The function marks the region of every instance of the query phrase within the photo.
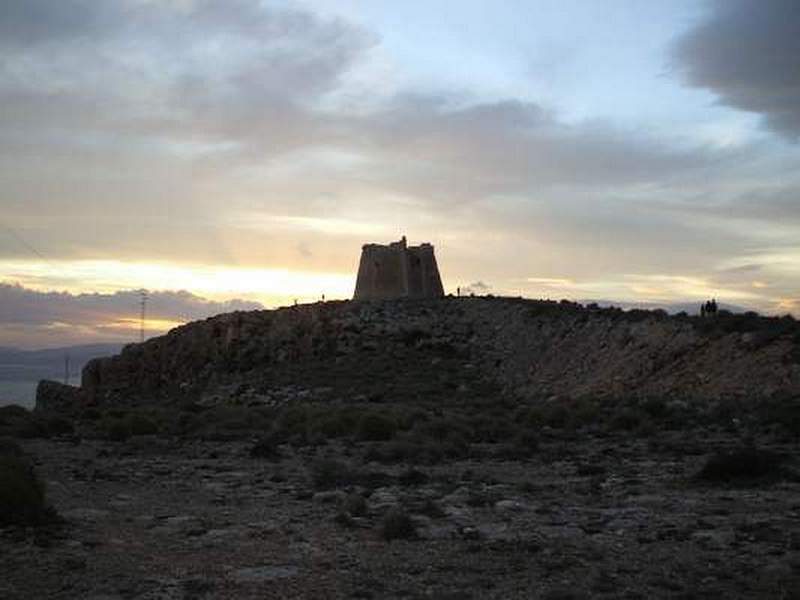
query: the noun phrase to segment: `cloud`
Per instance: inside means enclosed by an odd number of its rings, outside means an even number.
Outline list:
[[[45,44],[77,39],[82,36],[103,34],[110,27],[120,27],[123,23],[112,14],[112,3],[99,3],[88,0],[64,0],[54,3],[47,0],[26,0],[22,2],[4,2],[0,4],[0,46],[11,47],[16,45]]]
[[[568,124],[559,121],[556,115],[536,103],[513,100],[486,102],[469,102],[457,97],[435,96],[401,96],[355,124],[365,142],[364,152],[379,162],[373,170],[375,179],[388,188],[444,205],[500,195],[530,194],[552,186],[569,186],[576,189],[600,186],[622,186],[648,184],[682,173],[692,173],[720,158],[706,150],[671,147],[640,132],[631,132],[604,122]]]
[[[27,9],[3,7],[4,26],[29,33],[6,37],[0,68],[0,198],[4,219],[47,256],[87,259],[112,256],[123,259],[217,262],[291,268],[301,260],[307,269],[348,269],[359,244],[374,230],[389,239],[413,227],[419,236],[447,229],[471,232],[481,224],[476,214],[491,206],[504,213],[496,225],[503,228],[546,217],[552,230],[570,222],[568,216],[542,205],[566,205],[585,216],[603,201],[602,190],[634,191],[675,179],[700,176],[704,169],[730,156],[727,152],[671,145],[646,133],[603,122],[564,123],[554,110],[528,100],[483,100],[465,92],[407,91],[386,97],[348,86],[348,74],[359,69],[379,42],[377,36],[355,25],[302,10],[266,6],[257,0],[160,2],[117,0],[101,3],[73,0],[48,11],[44,0],[33,0]],[[0,239],[0,256],[20,257],[20,245]]]
[[[0,99],[5,109],[0,117],[12,184],[22,162],[27,194],[36,196],[37,185],[31,188],[32,171],[45,175],[41,196],[53,195],[47,181],[57,180],[65,196],[83,190],[88,203],[99,204],[116,195],[147,203],[149,198],[191,191],[195,204],[205,205],[203,185],[210,179],[263,182],[269,168],[281,157],[321,150],[369,157],[359,167],[370,172],[367,180],[398,192],[447,197],[463,193],[509,193],[553,182],[589,185],[649,181],[665,173],[695,168],[710,158],[701,152],[674,149],[646,136],[597,122],[565,126],[552,112],[532,102],[509,100],[487,102],[469,98],[469,94],[404,93],[364,111],[356,97],[349,103],[345,75],[362,64],[377,42],[377,37],[342,20],[324,19],[306,11],[266,7],[255,0],[175,2],[112,1],[101,3],[73,0],[48,12],[44,1],[34,0],[29,10],[5,8],[6,27],[42,34],[10,37],[0,67]],[[331,105],[330,94],[345,98]]]
[[[0,283],[0,345],[18,345],[27,347],[108,341],[135,341],[138,334],[140,302],[140,294],[135,290],[122,291],[111,294],[73,294],[58,292],[42,292],[15,285]],[[189,321],[205,318],[215,314],[237,310],[255,310],[263,308],[260,303],[235,300],[224,302],[211,301],[184,291],[160,291],[150,293],[147,303],[147,333],[152,335]]]
[[[460,289],[461,294],[469,295],[470,294],[475,294],[477,295],[486,294],[493,288],[488,284],[482,281],[476,281],[465,286]]]
[[[707,89],[718,95],[720,102],[728,106],[764,115],[767,127],[791,140],[800,139],[800,71],[797,60],[800,55],[800,5],[794,0],[715,0],[707,18],[680,37],[674,49],[674,58],[686,81],[692,86]]]
[[[624,272],[703,274],[738,256],[760,261],[776,244],[775,230],[797,222],[793,192],[797,160],[790,159],[776,170],[761,147],[745,144],[726,149],[657,136],[651,127],[604,121],[566,121],[558,109],[531,98],[484,97],[467,90],[385,88],[385,81],[365,66],[383,48],[378,35],[343,20],[254,0],[129,0],[44,2],[0,3],[0,204],[3,222],[54,263],[117,259],[127,270],[140,263],[337,273],[352,273],[363,241],[389,241],[403,235],[436,243],[445,282],[490,280],[497,290],[527,274],[556,279],[619,278]],[[16,240],[0,232],[0,263],[36,258]],[[677,52],[687,76],[708,57],[689,50]],[[785,191],[741,196],[771,178],[782,182]],[[6,276],[10,280],[52,289],[59,274],[55,268],[42,281]],[[711,18],[744,10],[738,1],[733,10],[719,3]],[[741,226],[745,213],[760,221],[753,227]],[[785,277],[780,290],[791,290]]]

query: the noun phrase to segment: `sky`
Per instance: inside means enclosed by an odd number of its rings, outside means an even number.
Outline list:
[[[699,302],[710,297],[770,314],[800,313],[800,5],[794,0],[741,0],[642,2],[636,0],[438,1],[277,0],[12,0],[0,3],[0,345],[36,347],[81,341],[118,341],[138,336],[138,295],[131,290],[147,288],[152,298],[148,329],[154,333],[213,312],[351,296],[362,243],[399,240],[434,243],[446,291],[462,288],[515,296],[651,303]]]

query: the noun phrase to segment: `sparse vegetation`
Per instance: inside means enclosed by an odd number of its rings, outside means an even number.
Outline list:
[[[381,534],[384,539],[388,541],[399,539],[412,539],[416,537],[416,531],[411,518],[406,511],[399,507],[395,507],[388,510],[382,519],[381,528]]]

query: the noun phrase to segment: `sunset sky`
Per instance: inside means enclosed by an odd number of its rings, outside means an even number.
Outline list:
[[[316,0],[15,0],[0,2],[0,344],[31,347],[124,338],[137,328],[137,288],[153,291],[152,331],[223,309],[351,296],[362,243],[399,240],[434,243],[446,291],[462,286],[497,294],[660,303],[716,299],[769,313],[800,312],[800,4],[795,0],[674,0],[398,1]]]

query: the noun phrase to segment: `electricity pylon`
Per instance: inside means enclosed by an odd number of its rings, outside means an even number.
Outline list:
[[[146,305],[148,298],[148,293],[146,289],[139,290],[140,296],[140,343],[144,342],[145,336]]]

